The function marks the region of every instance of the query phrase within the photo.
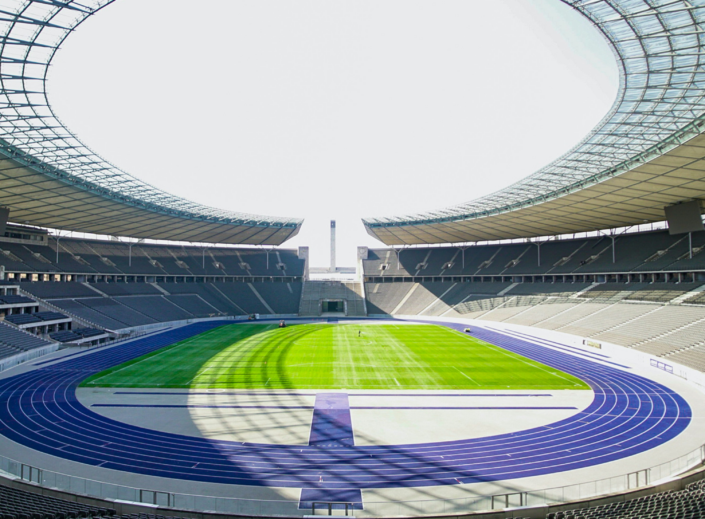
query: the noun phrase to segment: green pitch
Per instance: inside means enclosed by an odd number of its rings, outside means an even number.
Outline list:
[[[575,377],[448,328],[434,325],[350,324],[301,324],[279,329],[276,325],[254,324],[237,324],[220,327],[120,365],[86,379],[81,385],[91,387],[155,388],[297,389],[588,389],[587,385]]]

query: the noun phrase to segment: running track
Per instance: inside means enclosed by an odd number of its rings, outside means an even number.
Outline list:
[[[148,475],[216,483],[317,489],[334,495],[348,489],[459,484],[534,476],[592,466],[645,452],[679,435],[691,421],[691,409],[682,397],[662,385],[629,372],[487,330],[473,329],[474,336],[577,376],[590,385],[596,394],[592,403],[582,412],[547,426],[490,437],[424,444],[334,447],[274,445],[219,441],[166,433],[128,425],[96,414],[79,403],[75,394],[78,384],[89,375],[223,324],[223,322],[194,324],[113,347],[100,349],[0,381],[0,433],[18,443],[47,454],[90,465]],[[445,324],[458,330],[468,325]]]

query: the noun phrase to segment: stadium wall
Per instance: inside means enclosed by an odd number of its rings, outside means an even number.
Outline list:
[[[56,351],[60,348],[58,343],[54,343],[45,347],[39,348],[25,352],[9,357],[0,359],[0,372],[4,371],[23,363],[29,361]]]
[[[247,320],[246,316],[223,316],[219,317],[197,318],[184,320],[164,322],[122,329],[118,331],[123,334],[149,333],[165,329],[166,328],[174,328],[198,322],[215,321],[236,321]]]
[[[494,511],[480,512],[461,515],[436,515],[422,516],[428,519],[496,519],[519,518],[544,519],[548,514],[580,508],[593,507],[614,503],[618,503],[649,496],[655,493],[684,490],[688,485],[705,479],[705,468],[700,467],[671,480],[629,491],[596,498],[528,508],[512,508]],[[27,482],[10,474],[0,474],[0,485],[21,490],[28,493],[56,498],[100,508],[113,508],[116,512],[116,516],[134,514],[143,514],[162,517],[182,517],[192,519],[270,519],[275,519],[275,516],[255,516],[233,515],[204,511],[200,512],[163,507],[147,504],[115,499],[102,499],[52,488],[48,488]]]
[[[464,514],[440,515],[423,515],[429,519],[444,519],[453,518],[462,519],[545,518],[550,513],[623,502],[662,492],[684,490],[688,484],[705,479],[705,467],[701,466],[691,468],[680,475],[631,490],[589,498],[534,507],[521,507]],[[0,471],[0,484],[42,495],[55,497],[102,508],[114,508],[119,515],[139,513],[172,517],[177,516],[195,519],[261,519],[266,516],[221,514],[212,512],[185,510],[117,499],[105,499],[74,493],[58,488],[47,488],[22,480],[19,465],[14,470],[8,466],[4,468],[5,472]],[[490,323],[464,319],[431,318],[427,322],[466,322],[469,327],[480,326],[509,333],[518,332],[529,333],[537,339],[560,340],[562,344],[585,347],[583,338],[549,330],[540,330],[525,326],[496,323]],[[651,362],[655,357],[608,343],[601,343],[601,350],[618,359],[628,359],[631,363],[666,371],[660,367],[654,366]],[[687,380],[705,390],[705,373],[678,366],[671,374]],[[415,321],[420,320],[415,316],[406,316]],[[401,320],[405,316],[396,316]],[[71,478],[66,478],[68,484]]]

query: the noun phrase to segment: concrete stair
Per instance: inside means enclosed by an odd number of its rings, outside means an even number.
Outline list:
[[[344,301],[345,309],[345,316],[351,316],[362,317],[367,316],[362,283],[358,282],[322,281],[312,281],[310,280],[305,282],[303,287],[299,310],[299,316],[321,316],[322,301],[329,300],[339,300]]]

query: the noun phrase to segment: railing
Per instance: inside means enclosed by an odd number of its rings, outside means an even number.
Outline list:
[[[527,492],[513,492],[515,493],[500,494],[491,496],[491,509],[503,509],[513,507],[521,507],[526,506],[527,500]]]
[[[2,372],[13,367],[54,352],[58,349],[58,344],[54,343],[46,346],[18,353],[9,357],[0,358],[0,372]]]
[[[370,499],[364,499],[364,509],[356,510],[356,515],[382,517],[439,514],[453,514],[518,507],[531,507],[580,500],[608,494],[628,491],[670,478],[703,463],[705,459],[705,444],[697,449],[668,462],[638,471],[609,478],[541,490],[508,489],[508,492],[491,495],[479,495],[474,493],[473,486],[459,487],[467,491],[468,497],[452,499],[410,499],[403,501],[377,501]],[[184,510],[207,511],[230,514],[256,516],[282,515],[291,517],[304,515],[308,510],[299,510],[297,500],[265,500],[197,495],[142,489],[87,479],[37,468],[0,455],[0,471],[42,486],[82,495],[106,499],[115,499]],[[354,510],[354,503],[341,503],[347,506]]]
[[[174,493],[150,490],[139,490],[139,503],[146,503],[164,507],[174,507]]]
[[[316,515],[317,505],[324,505],[318,507],[318,510],[322,508],[328,512],[327,516],[333,516],[333,509],[344,509],[344,515],[346,516],[351,515],[354,510],[354,502],[335,502],[317,501],[313,501],[311,508],[311,515]]]

